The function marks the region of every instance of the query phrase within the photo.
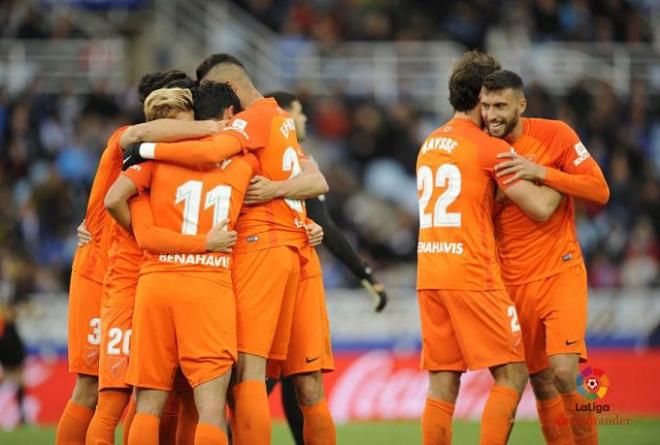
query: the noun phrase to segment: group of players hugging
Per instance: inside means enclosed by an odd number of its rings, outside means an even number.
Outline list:
[[[270,444],[272,431],[267,392],[281,379],[285,409],[296,444],[336,444],[335,426],[325,398],[322,375],[334,367],[320,261],[314,247],[322,243],[348,266],[371,294],[378,312],[388,302],[385,291],[330,219],[322,197],[329,188],[317,165],[301,148],[306,119],[299,100],[289,93],[260,94],[240,60],[228,54],[213,54],[196,68],[197,82],[178,70],[145,75],[138,88],[146,123],[119,128],[110,137],[95,176],[72,268],[69,305],[69,370],[77,375],[75,388],[58,424],[56,444],[114,444],[115,429],[125,412],[124,444]],[[592,414],[576,407],[584,402],[575,390],[579,362],[586,359],[585,337],[587,302],[586,273],[575,233],[574,197],[604,204],[610,195],[601,171],[573,130],[563,122],[521,117],[526,105],[521,78],[484,53],[469,51],[455,64],[448,86],[454,118],[431,133],[420,149],[417,164],[419,208],[418,291],[422,336],[422,368],[429,371],[430,383],[422,418],[423,444],[450,444],[452,419],[462,373],[469,369],[490,368],[495,381],[483,412],[480,444],[506,444],[522,391],[530,379],[544,436],[548,444],[596,444],[598,438]]]

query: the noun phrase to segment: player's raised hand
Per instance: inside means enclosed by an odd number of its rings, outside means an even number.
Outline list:
[[[374,307],[374,312],[381,312],[386,306],[388,300],[384,285],[376,281],[373,278],[367,279],[366,278],[361,280],[362,285],[371,295],[373,301]]]
[[[86,224],[84,218],[83,220],[76,230],[78,242],[76,246],[80,247],[91,242],[93,238],[91,234],[87,229]]]
[[[246,204],[256,204],[268,202],[278,197],[277,193],[278,189],[277,183],[262,176],[257,175],[253,177],[247,190],[244,202]]]
[[[206,243],[206,251],[216,252],[231,253],[232,251],[231,247],[236,244],[237,238],[237,232],[227,230],[229,221],[229,219],[225,219],[213,226],[207,234]]]
[[[147,159],[143,158],[140,154],[140,143],[136,143],[131,145],[125,149],[123,154],[122,171],[126,170],[132,166],[145,162]]]
[[[504,184],[508,184],[519,179],[523,179],[531,181],[540,181],[544,179],[546,174],[546,168],[527,159],[514,152],[504,152],[497,155],[498,158],[511,160],[501,162],[495,166],[496,175],[500,177],[509,175],[513,175],[503,181]]]
[[[318,223],[312,222],[306,225],[306,229],[309,242],[312,247],[314,247],[322,243],[323,239],[323,229]]]

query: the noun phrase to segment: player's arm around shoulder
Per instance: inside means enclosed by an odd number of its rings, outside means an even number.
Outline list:
[[[131,230],[131,223],[130,210],[128,200],[138,192],[137,188],[133,181],[124,175],[120,175],[109,189],[104,199],[104,205],[109,214],[126,230]]]
[[[192,139],[218,134],[222,129],[224,124],[218,121],[209,120],[197,121],[189,121],[173,119],[159,119],[127,127],[120,139],[120,146],[124,149],[128,148],[130,145],[142,142],[173,142],[181,140]]]

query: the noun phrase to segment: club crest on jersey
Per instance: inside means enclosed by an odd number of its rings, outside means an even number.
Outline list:
[[[444,151],[449,154],[451,154],[458,144],[458,142],[451,138],[447,137],[436,137],[427,139],[422,146],[421,150],[422,154],[424,154],[432,150],[440,150]]]

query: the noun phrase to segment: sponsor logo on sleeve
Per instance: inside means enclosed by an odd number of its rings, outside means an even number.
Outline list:
[[[229,126],[224,128],[223,131],[228,131],[230,130],[235,131],[241,134],[245,139],[249,139],[249,137],[246,131],[245,130],[248,124],[245,120],[238,118],[237,118],[233,120]]]
[[[584,145],[583,146],[582,142],[578,142],[574,147],[576,152],[577,157],[573,162],[574,165],[577,166],[581,164],[584,160],[590,157],[590,155],[588,151]]]

